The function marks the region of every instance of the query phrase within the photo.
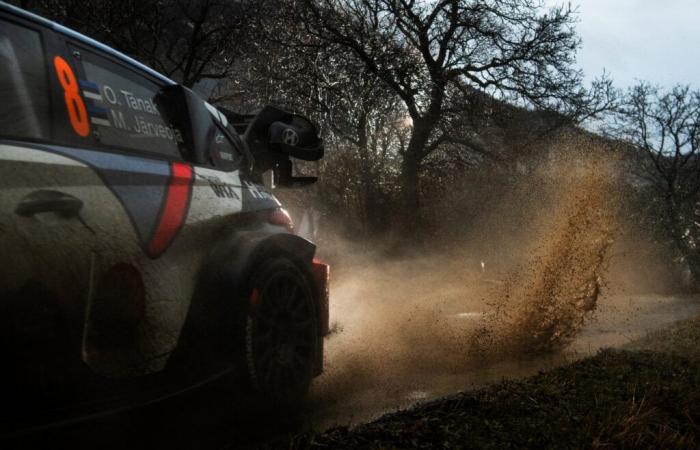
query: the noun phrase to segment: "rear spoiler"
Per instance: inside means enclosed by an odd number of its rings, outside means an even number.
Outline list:
[[[297,187],[311,184],[317,181],[317,177],[292,177],[292,158],[308,161],[318,161],[324,156],[324,146],[313,123],[305,117],[287,112],[271,106],[266,106],[256,114],[240,114],[225,108],[219,108],[236,131],[247,145],[255,160],[254,171],[261,174],[272,169],[277,184],[286,187]]]
[[[216,108],[223,113],[226,117],[230,125],[232,125],[236,132],[240,135],[244,135],[248,127],[253,120],[256,116],[256,114],[240,114],[226,108],[220,107]]]

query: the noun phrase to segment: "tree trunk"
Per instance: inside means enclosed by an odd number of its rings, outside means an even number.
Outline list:
[[[692,287],[695,292],[700,292],[700,255],[698,255],[697,250],[689,250],[687,254],[686,253],[686,258],[692,279]]]
[[[402,223],[401,230],[408,237],[419,239],[419,235],[421,230],[421,224],[419,170],[425,148],[432,128],[421,124],[414,122],[414,128],[408,145],[405,153],[403,157],[401,177],[401,207],[400,216]]]

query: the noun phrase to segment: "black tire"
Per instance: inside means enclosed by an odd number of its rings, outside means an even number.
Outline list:
[[[248,304],[242,338],[245,373],[245,378],[255,397],[256,402],[262,409],[282,411],[294,410],[301,406],[308,392],[313,377],[318,335],[318,326],[315,303],[310,282],[299,267],[287,258],[277,257],[268,260],[257,266],[251,277],[246,300]]]

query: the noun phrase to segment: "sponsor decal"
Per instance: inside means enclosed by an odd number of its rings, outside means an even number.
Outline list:
[[[242,185],[247,192],[251,195],[253,199],[260,200],[264,200],[275,199],[272,195],[266,191],[259,188],[256,184],[249,181],[243,181]]]
[[[79,82],[80,87],[82,90],[83,96],[92,100],[102,102],[104,101],[97,84],[87,80],[80,79]]]
[[[234,187],[225,183],[216,181],[208,180],[208,182],[214,193],[217,197],[222,198],[228,198],[240,200],[240,196],[236,191]]]
[[[296,131],[290,128],[286,128],[283,133],[283,143],[289,146],[295,146],[297,145],[299,141],[299,137]]]
[[[184,141],[180,130],[165,122],[155,103],[151,97],[138,94],[128,89],[109,85],[92,79],[79,79],[78,82],[81,94],[87,101],[87,113],[92,124],[101,127],[108,127],[112,129],[111,134],[101,138],[112,144],[122,137],[129,139],[135,137],[144,137],[161,139],[180,144]],[[83,65],[86,69],[92,67],[86,60]]]
[[[104,100],[97,84],[87,80],[80,79],[79,83],[83,96],[91,101],[87,106],[87,111],[90,116],[90,120],[93,124],[105,127],[110,127],[112,126],[109,120],[109,110],[101,105],[104,104]]]
[[[193,170],[191,166],[183,163],[174,162],[170,164],[171,176],[167,187],[165,201],[163,205],[156,229],[147,248],[149,256],[156,257],[163,253],[169,246],[176,236],[185,221],[189,207],[192,192]]]
[[[200,175],[196,175],[201,179],[206,181],[214,193],[216,197],[220,198],[224,198],[240,200],[241,198],[235,186],[226,183],[218,178],[209,176]]]
[[[69,119],[74,132],[82,137],[87,137],[90,132],[90,127],[86,107],[80,94],[79,85],[75,75],[72,69],[65,59],[59,56],[55,56],[53,61],[56,74],[64,93],[64,99]]]
[[[149,257],[157,259],[173,242],[186,220],[191,200],[194,169],[189,164],[178,162],[169,162],[82,148],[22,143],[16,145],[66,157],[86,165],[96,173],[107,188],[112,192],[123,207],[129,218],[139,239],[140,246]]]
[[[220,159],[223,160],[233,162],[234,160],[234,156],[231,152],[225,151],[219,151],[218,154]]]

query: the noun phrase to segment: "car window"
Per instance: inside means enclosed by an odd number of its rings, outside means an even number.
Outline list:
[[[38,139],[48,138],[50,126],[50,118],[47,73],[41,36],[37,31],[0,19],[0,132],[3,136]]]
[[[167,121],[161,114],[156,105],[155,98],[161,88],[158,84],[121,65],[90,51],[82,49],[74,49],[74,55],[78,55],[84,78],[78,80],[85,101],[93,132],[99,144],[111,147],[116,147],[178,159],[182,159],[185,152],[182,132]]]

